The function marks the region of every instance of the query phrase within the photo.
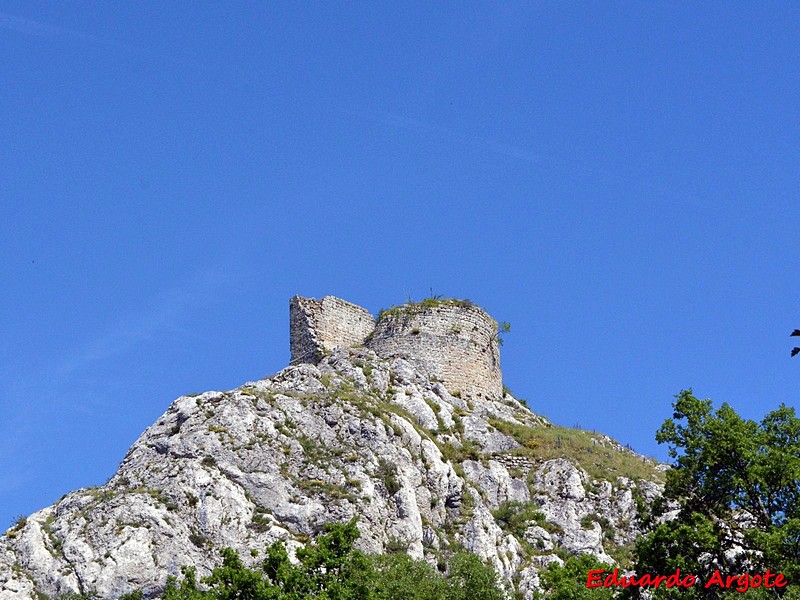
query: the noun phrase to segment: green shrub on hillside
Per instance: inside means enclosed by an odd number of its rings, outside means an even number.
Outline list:
[[[327,525],[315,542],[297,551],[298,564],[291,563],[283,542],[276,542],[267,548],[266,555],[257,570],[246,567],[236,552],[230,548],[222,549],[222,565],[215,568],[210,575],[198,582],[195,567],[182,567],[182,581],[170,578],[162,600],[470,600],[504,600],[506,595],[494,569],[483,564],[476,555],[457,551],[445,565],[449,575],[445,576],[425,561],[415,560],[403,553],[368,556],[353,547],[359,533],[354,519],[348,523]]]

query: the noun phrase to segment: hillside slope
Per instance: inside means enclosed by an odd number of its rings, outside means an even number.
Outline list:
[[[656,464],[625,449],[606,436],[556,427],[510,396],[461,398],[410,356],[380,356],[368,348],[339,348],[312,364],[296,364],[267,379],[249,383],[234,390],[180,397],[132,446],[115,475],[102,487],[78,490],[13,526],[0,540],[0,600],[94,592],[106,599],[137,589],[156,597],[169,574],[177,574],[181,565],[194,564],[202,575],[217,561],[219,547],[231,546],[245,556],[279,538],[296,548],[317,534],[324,523],[345,521],[359,514],[360,548],[369,552],[401,551],[436,562],[459,544],[490,562],[526,596],[536,587],[538,570],[568,553],[588,552],[605,561],[624,560],[630,542],[639,534],[637,508],[658,495],[662,473]]]

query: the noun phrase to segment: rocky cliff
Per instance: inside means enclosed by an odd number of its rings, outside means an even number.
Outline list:
[[[661,473],[657,465],[602,435],[556,427],[497,386],[496,329],[486,332],[487,314],[466,304],[409,305],[383,315],[373,330],[363,315],[354,317],[367,346],[347,347],[356,341],[345,332],[346,343],[306,328],[312,319],[319,329],[337,329],[329,314],[294,314],[303,337],[292,349],[297,363],[266,379],[245,384],[234,390],[181,397],[134,443],[113,477],[102,487],[78,490],[16,524],[0,538],[0,600],[94,593],[109,599],[139,588],[149,597],[158,596],[168,574],[177,574],[181,565],[194,564],[202,575],[217,561],[219,547],[232,546],[244,557],[279,538],[295,549],[316,535],[324,524],[360,515],[360,547],[369,552],[401,551],[436,562],[459,544],[490,562],[527,598],[537,588],[538,570],[570,553],[588,552],[608,562],[625,559],[628,546],[638,533],[638,509],[659,494]],[[478,373],[477,382],[463,379],[472,369]]]

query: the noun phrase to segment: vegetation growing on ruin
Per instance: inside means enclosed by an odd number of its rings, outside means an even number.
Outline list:
[[[411,316],[424,311],[444,307],[455,307],[468,308],[476,306],[474,303],[467,299],[443,298],[440,296],[433,296],[424,299],[418,302],[410,301],[404,304],[381,310],[378,315],[378,321],[380,321],[385,317],[396,317]]]

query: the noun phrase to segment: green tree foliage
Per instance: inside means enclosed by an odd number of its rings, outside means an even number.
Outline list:
[[[699,582],[687,593],[676,590],[660,591],[655,597],[724,597],[737,592],[721,592],[719,588],[703,589],[716,568],[725,575],[772,572],[784,574],[791,585],[778,593],[794,596],[793,584],[800,583],[800,422],[793,409],[783,405],[771,412],[760,423],[741,418],[727,403],[714,411],[710,400],[699,400],[688,390],[676,396],[673,418],[666,420],[657,433],[658,442],[668,444],[674,468],[667,472],[664,496],[655,506],[649,533],[636,544],[636,573],[670,574],[676,570],[697,575]],[[776,591],[750,590],[747,597],[775,597]],[[658,517],[668,511],[677,511],[676,518],[659,523]]]
[[[180,584],[174,578],[169,581],[163,596],[164,600],[504,600],[505,596],[494,569],[483,564],[475,555],[456,552],[449,564],[449,576],[445,577],[427,562],[414,560],[404,554],[368,556],[353,548],[359,533],[354,519],[348,523],[327,525],[315,542],[297,551],[298,564],[291,562],[285,546],[279,541],[269,546],[259,569],[252,569],[245,566],[236,552],[229,548],[222,550],[222,564],[198,584],[194,567],[183,567]]]
[[[511,330],[511,326],[509,322],[505,321],[498,322],[498,329],[496,339],[499,346],[502,346],[504,342],[503,335],[508,334]]]
[[[445,578],[426,562],[415,560],[403,553],[372,556],[375,573],[375,587],[376,597],[385,600],[415,600],[422,598],[429,600],[448,600],[450,592],[450,586]]]
[[[499,584],[497,575],[494,569],[483,564],[476,555],[464,552],[455,554],[450,564],[450,576],[449,580],[451,592],[448,600],[504,600],[505,596]]]
[[[540,582],[548,600],[605,600],[613,598],[616,590],[609,588],[587,588],[587,577],[590,570],[601,569],[607,572],[614,570],[612,566],[602,563],[592,556],[587,554],[583,554],[579,556],[570,556],[563,565],[554,563],[540,573]]]
[[[446,577],[429,564],[423,561],[415,560],[404,554],[377,555],[372,557],[375,568],[375,600],[504,600],[506,597],[494,569],[483,564],[476,555],[465,552],[456,552],[448,564],[449,576]]]

